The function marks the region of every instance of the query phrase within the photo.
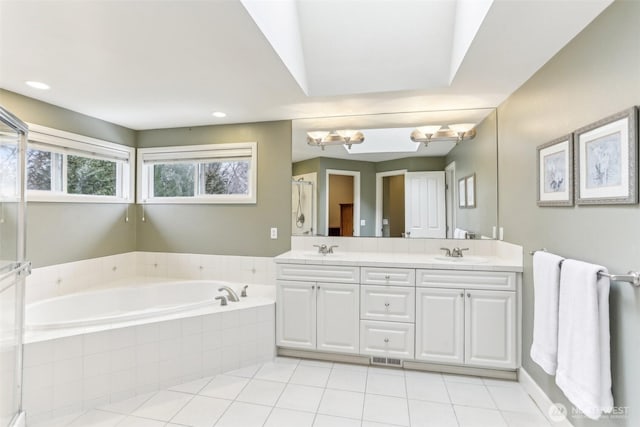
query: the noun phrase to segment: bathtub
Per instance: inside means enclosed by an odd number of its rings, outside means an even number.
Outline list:
[[[58,330],[68,328],[76,328],[85,326],[108,325],[186,312],[200,308],[220,306],[220,300],[215,300],[215,297],[222,294],[218,290],[222,285],[238,289],[239,285],[221,281],[177,281],[174,282],[151,284],[141,286],[119,287],[88,292],[84,292],[53,298],[30,304],[26,307],[26,331]],[[251,306],[264,301],[253,298],[243,299],[238,303],[229,303],[229,309]]]
[[[240,284],[218,281],[181,281],[135,284],[79,293],[40,301],[27,306],[25,320],[26,325],[24,359],[23,405],[33,423],[47,420],[82,410],[90,409],[145,393],[269,360],[275,356],[275,303],[273,298],[251,296],[260,292],[252,285],[248,290],[250,296],[224,306],[214,299],[220,286],[228,286],[239,291]]]

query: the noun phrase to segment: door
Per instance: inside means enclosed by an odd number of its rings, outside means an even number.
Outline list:
[[[445,169],[445,190],[446,212],[446,238],[453,238],[453,231],[455,228],[455,214],[456,202],[455,192],[456,188],[455,179],[455,162],[451,162]]]
[[[410,233],[410,237],[446,238],[445,191],[445,174],[443,170],[434,172],[411,172],[406,174],[405,181],[405,224],[406,232]]]
[[[499,291],[469,290],[466,292],[465,315],[466,328],[465,339],[465,360],[466,364],[480,365],[485,367],[506,368],[516,368],[516,333],[515,292]]]
[[[358,353],[359,349],[359,285],[336,283],[317,283],[317,349],[327,351],[346,353]]]
[[[277,312],[276,320],[277,318],[276,337],[278,346],[295,348],[310,349],[315,349],[316,345],[316,285],[312,282],[278,281],[277,288],[277,302],[276,306]]]
[[[22,409],[22,365],[24,310],[24,283],[29,271],[29,265],[25,259],[25,181],[25,165],[26,143],[28,129],[26,125],[10,113],[0,107],[0,427],[12,426],[24,421],[24,413]]]
[[[450,289],[416,288],[416,359],[420,360],[447,363],[462,364],[464,360],[464,323],[465,319],[464,302],[464,289]]]
[[[340,204],[340,236],[353,236],[353,203],[346,204]]]

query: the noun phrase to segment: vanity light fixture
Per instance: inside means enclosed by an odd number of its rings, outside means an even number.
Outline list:
[[[364,140],[364,136],[361,131],[353,130],[339,130],[335,131],[317,131],[307,132],[307,144],[314,146],[320,146],[323,151],[327,145],[345,145],[350,149],[353,144],[361,144]]]
[[[447,126],[435,125],[424,126],[416,128],[411,134],[410,137],[413,142],[420,143],[424,143],[426,148],[431,141],[454,141],[457,143],[466,140],[472,139],[476,136],[476,132],[474,128],[475,124],[471,123],[463,123],[459,124],[452,124]]]

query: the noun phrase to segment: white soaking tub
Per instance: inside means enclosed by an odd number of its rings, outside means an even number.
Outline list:
[[[240,285],[219,281],[178,281],[129,287],[120,287],[77,293],[49,299],[30,304],[26,307],[26,331],[40,331],[84,327],[133,321],[189,311],[200,308],[220,306],[220,300],[215,300],[216,296],[225,295],[217,290],[224,285],[239,290]],[[247,307],[266,302],[255,298],[241,298],[239,302],[229,302],[227,309]]]
[[[252,287],[247,290],[250,296],[224,306],[214,297],[224,294],[217,289],[226,285],[239,292],[241,285],[222,281],[175,281],[141,285],[134,280],[131,285],[67,295],[27,305],[24,362],[23,405],[32,422],[42,422],[77,411],[90,409],[170,386],[271,360],[275,354],[275,303],[273,298],[251,296]]]

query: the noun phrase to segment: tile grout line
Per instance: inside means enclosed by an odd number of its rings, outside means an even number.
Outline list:
[[[443,382],[447,396],[449,401],[457,423],[459,427],[461,424],[457,413],[455,409],[454,403],[451,397],[451,394],[448,388],[447,382],[442,374],[440,374],[440,376]]]
[[[276,407],[277,404],[289,384],[291,379],[299,367],[300,362],[299,360],[291,374],[291,375],[285,384],[285,385],[275,401],[265,420],[262,425],[264,427],[269,420],[269,419],[273,412]],[[257,370],[256,373],[258,372]]]

